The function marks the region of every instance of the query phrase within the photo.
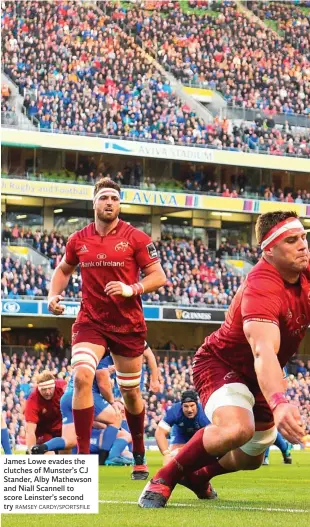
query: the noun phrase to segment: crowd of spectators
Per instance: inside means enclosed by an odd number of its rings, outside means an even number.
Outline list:
[[[28,116],[37,118],[42,129],[68,133],[91,134],[157,141],[171,143],[192,144],[248,152],[254,151],[276,155],[295,155],[308,157],[310,153],[309,134],[277,129],[263,122],[260,127],[255,123],[249,127],[246,123],[233,126],[226,119],[221,126],[204,123],[173,91],[168,80],[136,42],[137,37],[143,40],[143,47],[149,51],[158,47],[158,60],[168,67],[178,76],[185,76],[194,80],[204,75],[211,88],[221,89],[227,99],[242,103],[251,100],[252,107],[266,110],[267,104],[272,121],[273,110],[284,111],[284,107],[279,104],[291,98],[277,95],[278,69],[283,68],[283,84],[290,87],[298,104],[302,97],[305,108],[308,103],[308,96],[295,95],[294,83],[297,76],[300,87],[304,85],[303,79],[308,70],[298,73],[291,63],[300,59],[283,52],[282,47],[276,49],[277,69],[261,46],[263,38],[242,14],[238,13],[232,1],[216,7],[219,17],[188,15],[181,10],[178,2],[155,2],[155,9],[150,12],[128,3],[129,10],[118,6],[113,2],[106,2],[102,5],[103,15],[79,2],[65,0],[59,3],[37,2],[6,2],[2,15],[3,37],[3,61],[5,71],[20,88]],[[269,34],[267,29],[264,36],[273,48],[275,44],[268,41]],[[235,61],[242,55],[242,66]],[[234,46],[240,35],[239,47]]]
[[[266,2],[260,1],[253,1],[248,5],[254,14],[264,21],[273,21],[276,25],[276,30],[281,35],[283,34],[285,41],[290,43],[295,50],[302,56],[306,57],[309,62],[310,36],[310,5],[309,1],[304,2],[280,1],[270,1]],[[303,10],[302,7],[307,7],[307,10]]]
[[[263,199],[269,201],[292,203],[301,203],[310,204],[310,193],[305,189],[298,189],[295,191],[292,187],[287,187],[284,189],[276,188],[275,184],[268,185],[264,183],[257,189],[251,189],[246,185],[244,176],[238,177],[232,177],[231,185],[223,184],[222,185],[217,182],[207,178],[202,174],[198,174],[196,178],[187,178],[184,183],[184,189],[193,192],[200,192],[202,191],[210,195],[234,198],[252,196],[256,193],[257,199]]]
[[[69,381],[72,371],[67,359],[60,359],[45,349],[45,351],[30,353],[25,352],[20,356],[13,354],[10,358],[5,352],[3,356],[4,370],[2,374],[2,402],[3,414],[8,427],[11,442],[13,447],[17,445],[26,446],[24,412],[25,402],[33,389],[36,376],[45,369],[52,371],[56,377]],[[168,356],[157,355],[159,374],[160,388],[157,394],[148,393],[149,379],[149,373],[147,367],[145,367],[144,379],[145,383],[144,398],[146,405],[145,432],[147,437],[153,438],[158,422],[173,403],[180,401],[182,392],[186,389],[193,389],[192,362],[193,355],[175,353]],[[294,373],[289,375],[288,383],[287,398],[300,408],[302,417],[307,433],[310,433],[310,360],[306,363],[300,360],[294,362]]]
[[[216,254],[210,253],[208,247],[199,240],[172,240],[158,240],[155,244],[163,267],[167,276],[167,283],[156,292],[142,295],[142,300],[146,303],[175,303],[183,305],[226,307],[230,304],[244,276],[241,272],[237,273],[227,268],[222,258],[227,255],[231,258],[245,258],[253,264],[257,262],[260,256],[259,248],[252,248],[247,244],[231,247],[229,243],[222,244]],[[41,265],[36,266],[28,260],[20,259],[14,260],[10,254],[2,256],[1,293],[3,298],[17,299],[22,295],[33,297],[47,296],[49,287],[51,271],[58,265],[65,252],[66,238],[54,231],[49,234],[38,230],[33,234],[31,229],[25,230],[16,225],[12,230],[5,228],[2,234],[3,241],[19,239],[29,243],[33,243],[33,247],[49,259],[50,268],[45,271]],[[81,275],[78,267],[71,277],[64,295],[67,299],[77,300],[81,298]]]
[[[26,93],[24,103],[29,117],[36,116],[42,129],[51,129],[62,132],[92,133],[137,139],[138,138],[168,141],[170,135],[177,142],[192,143],[192,129],[196,127],[204,129],[204,125],[195,115],[173,92],[169,83],[160,73],[141,49],[135,44],[134,39],[118,28],[108,15],[101,16],[81,3],[65,1],[58,3],[36,2],[6,2],[2,18],[3,30],[3,58],[5,71],[19,87],[22,93]],[[31,90],[36,90],[37,95],[33,99]]]
[[[220,91],[228,102],[238,106],[265,111],[271,115],[278,112],[304,114],[310,114],[310,89],[309,84],[310,74],[308,17],[300,23],[300,14],[297,25],[291,22],[290,17],[293,12],[293,2],[284,2],[288,7],[273,7],[271,12],[285,11],[289,13],[286,22],[287,30],[283,38],[268,28],[238,9],[237,5],[234,1],[216,2],[205,4],[205,13],[196,14],[191,11],[185,11],[180,2],[153,2],[153,8],[150,12],[144,6],[144,2],[138,0],[134,5],[130,4],[126,10],[121,4],[116,14],[110,2],[112,16],[122,16],[124,25],[139,37],[148,51],[153,51],[161,62],[178,78],[200,83],[206,87]],[[190,7],[196,7],[198,2],[192,1]],[[269,1],[264,8],[269,9]]]

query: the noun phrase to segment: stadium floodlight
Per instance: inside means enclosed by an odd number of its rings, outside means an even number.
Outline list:
[[[27,218],[27,214],[23,214],[21,215],[17,215],[16,218],[19,219],[23,219]]]
[[[70,218],[69,220],[68,218],[68,223],[75,223],[79,221],[79,218]]]
[[[160,221],[164,221],[168,219],[166,216],[162,216],[160,219],[162,220]]]
[[[63,212],[63,209],[59,208],[60,209],[54,209],[54,212],[55,214]]]

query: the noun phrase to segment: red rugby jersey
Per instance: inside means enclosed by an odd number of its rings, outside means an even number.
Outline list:
[[[197,352],[196,357],[203,356],[207,349],[214,353],[234,371],[239,372],[249,378],[256,379],[256,374],[254,368],[254,357],[243,330],[244,321],[254,320],[271,322],[280,326],[281,340],[278,358],[280,363],[283,368],[291,356],[297,352],[299,345],[305,334],[310,323],[310,267],[300,275],[300,279],[296,285],[285,282],[277,270],[270,264],[263,257],[249,273],[245,281],[239,289],[227,313],[226,319],[221,328],[206,338],[203,345]]]
[[[82,296],[81,309],[77,318],[77,322],[84,321],[86,316],[96,322],[100,323],[101,327],[107,331],[123,333],[146,331],[146,325],[144,319],[140,295],[127,298],[120,295],[108,296],[103,292],[109,281],[120,281],[128,285],[138,282],[141,270],[154,263],[159,261],[155,247],[150,237],[143,232],[135,228],[120,219],[115,229],[105,236],[98,235],[94,222],[69,237],[66,247],[65,261],[71,265],[80,265],[82,277]]]
[[[26,402],[25,411],[25,418],[26,422],[31,422],[37,424],[36,433],[37,438],[45,434],[51,433],[61,430],[62,426],[62,418],[60,408],[60,400],[67,385],[65,381],[61,379],[55,379],[55,389],[54,394],[51,400],[44,399],[37,388],[32,392]]]

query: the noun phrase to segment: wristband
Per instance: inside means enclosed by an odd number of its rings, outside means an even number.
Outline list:
[[[271,397],[269,401],[269,406],[272,412],[274,412],[274,411],[279,404],[288,404],[288,402],[283,392],[275,392]]]
[[[140,295],[144,293],[144,287],[142,283],[140,282],[139,282],[132,285],[131,286],[133,293],[134,296]]]
[[[170,450],[169,449],[165,449],[167,450],[163,451],[163,455],[165,455],[170,454]]]

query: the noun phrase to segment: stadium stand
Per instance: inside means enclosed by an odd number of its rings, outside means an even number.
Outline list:
[[[38,343],[37,349],[32,354],[25,352],[20,356],[14,354],[11,358],[4,352],[3,357],[5,371],[2,381],[2,397],[3,411],[8,427],[12,446],[25,445],[25,424],[23,412],[25,401],[33,389],[35,378],[44,369],[50,370],[59,378],[69,379],[71,375],[71,369],[67,359],[60,360],[49,351],[52,347]],[[180,400],[182,391],[193,388],[192,367],[192,355],[184,355],[174,354],[169,356],[160,354],[157,358],[160,375],[160,391],[156,394],[148,394],[147,389],[149,382],[148,369],[145,370],[146,391],[144,393],[144,398],[146,402],[146,409],[145,432],[147,437],[153,437],[158,423],[165,412],[173,403]],[[294,364],[295,374],[290,374],[288,383],[287,398],[299,406],[305,423],[306,431],[310,433],[310,359],[306,364],[301,360],[296,360]],[[37,352],[42,346],[45,351]]]
[[[142,295],[143,301],[147,303],[176,303],[182,305],[187,305],[225,307],[229,305],[243,279],[241,273],[236,273],[228,269],[222,259],[225,255],[231,258],[244,258],[253,264],[258,261],[260,254],[259,248],[251,248],[248,244],[232,247],[227,243],[221,245],[215,255],[209,253],[208,247],[200,241],[180,240],[160,240],[155,243],[164,269],[167,276],[167,284],[155,293]],[[2,297],[13,299],[25,296],[29,298],[47,296],[50,278],[50,273],[44,271],[41,265],[37,266],[21,258],[17,260],[8,255],[2,257],[1,292]],[[33,243],[33,247],[47,257],[50,262],[51,269],[55,269],[65,253],[66,238],[55,232],[48,234],[37,231],[33,235],[30,229],[25,232],[16,225],[12,230],[6,229],[2,235],[4,241],[12,239]],[[79,299],[81,295],[81,276],[78,268],[70,280],[65,296],[70,299]]]
[[[298,54],[288,66],[281,46],[272,42],[270,33],[260,31],[237,11],[232,1],[216,6],[218,17],[189,15],[183,12],[178,3],[156,3],[151,16],[138,6],[131,9],[117,8],[115,2],[99,3],[105,14],[99,15],[94,9],[87,9],[80,3],[66,1],[56,4],[28,1],[19,3],[6,2],[2,15],[4,71],[18,86],[24,97],[24,104],[28,117],[37,119],[41,130],[65,133],[92,134],[139,140],[166,142],[170,144],[192,144],[239,151],[306,157],[310,156],[309,130],[294,130],[287,124],[276,128],[271,116],[275,111],[286,110],[278,93],[281,87],[277,70],[271,81],[268,77],[269,64],[264,51],[259,48],[262,40],[267,39],[272,62],[270,68],[279,62],[285,67],[304,66]],[[157,59],[178,77],[185,76],[193,81],[208,82],[211,88],[221,90],[228,101],[258,109],[269,109],[270,119],[260,119],[260,115],[250,123],[235,124],[227,120],[207,124],[190,109],[173,91],[170,84],[151,59],[135,41],[136,36],[147,51],[156,51]],[[307,86],[302,105],[294,87],[296,83],[293,75],[283,82],[289,84],[295,104],[292,108],[302,114],[309,101]],[[253,44],[253,52],[244,53],[244,46]],[[235,49],[235,39],[242,34],[243,38]],[[299,84],[303,83],[304,73],[300,73]],[[243,88],[233,90],[235,83]],[[118,25],[128,29],[128,34]],[[232,40],[234,46],[226,45]]]
[[[308,18],[304,16],[302,25],[299,17],[295,24],[290,24],[290,30],[282,37],[277,38],[274,32],[246,16],[233,1],[217,2],[200,2],[190,1],[188,7],[195,8],[200,7],[198,14],[184,7],[184,2],[169,3],[165,2],[153,2],[152,12],[142,8],[145,2],[137,2],[126,10],[120,6],[118,12],[123,14],[124,23],[144,42],[146,49],[155,52],[160,59],[178,78],[200,82],[204,85],[222,92],[226,100],[237,105],[258,109],[268,108],[270,115],[278,112],[303,114],[310,112],[309,69],[309,58],[305,52],[309,47]],[[271,8],[272,13],[285,12],[286,8],[282,6]],[[290,17],[294,8],[293,2],[285,2]],[[109,10],[116,16],[111,2]],[[284,4],[284,2],[273,2],[273,4]],[[270,10],[269,3],[264,10]]]

